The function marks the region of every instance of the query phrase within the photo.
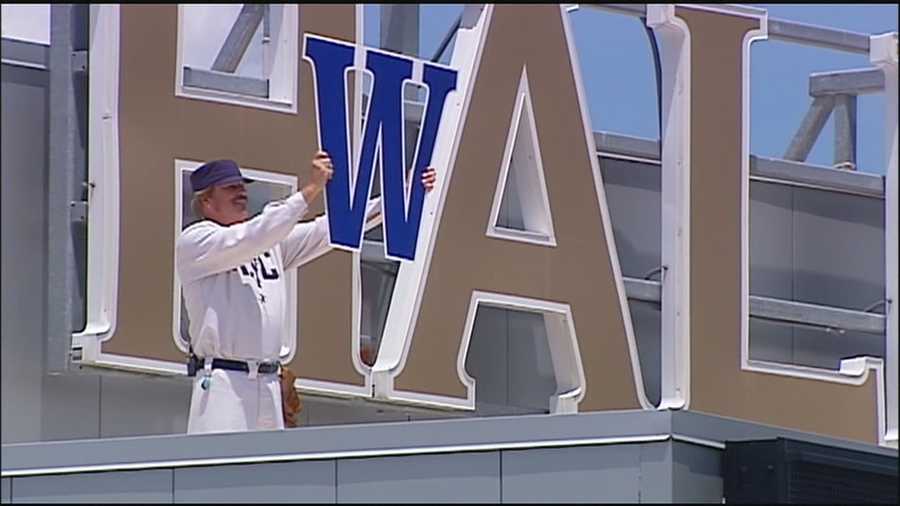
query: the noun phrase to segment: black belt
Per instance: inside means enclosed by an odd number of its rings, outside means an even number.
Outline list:
[[[222,369],[248,372],[249,374],[250,369],[247,362],[243,361],[216,358],[212,360],[211,368],[216,369]],[[259,362],[257,370],[259,374],[270,374],[277,373],[280,366],[280,362]],[[188,376],[195,376],[197,371],[204,368],[204,359],[192,355],[188,363]]]

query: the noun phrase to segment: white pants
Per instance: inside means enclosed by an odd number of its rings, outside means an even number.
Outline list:
[[[201,368],[194,379],[187,433],[192,434],[214,432],[226,432],[256,430],[273,430],[284,429],[280,384],[280,380],[277,374],[261,374],[252,380],[247,372],[219,369],[212,369],[208,388],[204,390],[200,384],[208,373]]]

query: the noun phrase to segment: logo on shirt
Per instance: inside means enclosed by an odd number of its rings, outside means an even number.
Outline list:
[[[248,262],[239,266],[237,269],[243,283],[251,286],[262,304],[266,302],[266,295],[262,292],[263,286],[263,280],[272,281],[280,279],[280,274],[270,252],[267,251]]]
[[[304,57],[311,62],[314,70],[319,128],[320,146],[329,153],[334,165],[334,175],[325,188],[325,198],[330,231],[330,241],[333,246],[358,251],[362,243],[364,215],[372,184],[376,159],[381,161],[382,208],[384,219],[386,257],[399,260],[414,260],[423,207],[424,189],[421,184],[409,184],[420,180],[422,171],[430,165],[439,126],[447,96],[457,85],[457,71],[441,65],[405,56],[367,48],[363,50],[364,69],[355,66],[354,59],[357,45],[307,34],[304,38]],[[346,78],[351,70],[370,73],[373,79],[373,86],[366,113],[359,153],[351,159],[349,152],[350,133],[346,100]],[[407,177],[405,167],[404,103],[404,86],[408,81],[421,85],[427,90],[427,100],[411,174]],[[351,172],[351,162],[357,170]]]

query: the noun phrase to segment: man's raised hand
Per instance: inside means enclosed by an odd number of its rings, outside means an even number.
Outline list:
[[[301,190],[307,203],[311,203],[322,191],[327,183],[333,175],[333,164],[328,154],[324,151],[319,150],[314,156],[311,163],[309,182]]]

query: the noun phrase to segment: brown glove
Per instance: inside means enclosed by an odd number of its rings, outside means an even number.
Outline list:
[[[296,377],[292,371],[286,367],[282,367],[280,372],[282,402],[284,426],[287,428],[299,427],[299,414],[303,407],[301,399],[298,392],[294,387]]]

